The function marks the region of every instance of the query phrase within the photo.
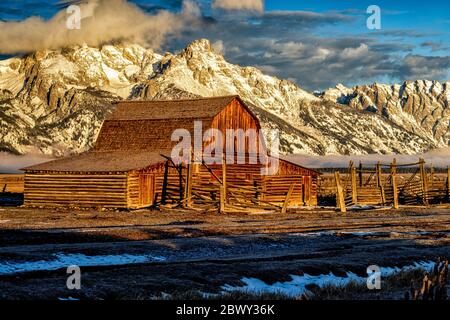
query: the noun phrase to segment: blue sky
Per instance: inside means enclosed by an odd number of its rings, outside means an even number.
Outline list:
[[[334,1],[327,0],[293,1],[265,0],[263,13],[239,8],[212,6],[211,1],[237,3],[230,0],[190,0],[198,6],[201,13],[198,24],[190,24],[173,34],[169,34],[158,46],[153,48],[157,51],[176,51],[182,49],[190,42],[198,38],[208,38],[216,47],[221,49],[226,59],[233,63],[256,66],[267,73],[294,81],[308,90],[321,90],[339,83],[349,86],[378,81],[392,83],[406,80],[425,79],[445,81],[449,80],[450,58],[450,1],[420,1],[356,0]],[[0,18],[5,24],[2,28],[6,31],[12,21],[20,22],[32,16],[39,16],[47,20],[68,5],[81,1],[53,0],[0,1]],[[146,15],[154,15],[164,9],[177,14],[183,9],[183,0],[132,0]],[[367,7],[374,4],[381,8],[381,30],[370,30],[366,27]],[[263,0],[242,0],[238,2],[258,3]],[[0,33],[0,55],[2,50]]]

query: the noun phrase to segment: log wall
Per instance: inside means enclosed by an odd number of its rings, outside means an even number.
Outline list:
[[[248,196],[248,198],[257,198],[266,201],[281,204],[284,200],[291,184],[296,185],[291,197],[290,205],[300,206],[303,205],[317,205],[317,174],[307,169],[280,160],[279,171],[277,175],[271,175],[267,176],[261,175],[262,164],[230,164],[226,165],[226,176],[227,192],[231,197],[233,203],[232,194]],[[192,190],[195,194],[219,199],[220,185],[216,178],[222,179],[222,165],[208,165],[209,169],[212,170],[213,174],[203,165],[199,164],[194,166],[192,177]],[[169,166],[167,178],[167,203],[176,203],[180,201],[183,195],[180,192],[180,180],[179,171]],[[155,173],[155,196],[159,202],[163,193],[164,171],[164,166],[158,168],[151,171]],[[182,166],[182,177],[186,178],[187,169],[186,166]],[[184,181],[181,190],[184,189]]]
[[[100,207],[123,208],[127,208],[127,177],[125,173],[98,174],[74,173],[25,173],[24,205],[29,206],[62,206],[85,207]]]

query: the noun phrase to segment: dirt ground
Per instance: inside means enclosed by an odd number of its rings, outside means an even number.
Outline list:
[[[385,209],[353,211],[343,215],[330,209],[292,210],[287,214],[234,214],[230,215],[202,214],[182,210],[169,212],[144,210],[132,211],[88,211],[0,207],[0,263],[26,263],[52,259],[59,254],[107,255],[148,255],[165,258],[157,261],[131,264],[82,267],[82,290],[73,291],[66,289],[67,269],[47,270],[13,273],[0,275],[0,299],[56,299],[69,296],[84,299],[149,299],[162,293],[175,294],[192,290],[217,294],[225,284],[241,286],[243,277],[259,278],[269,284],[279,281],[290,281],[290,274],[299,275],[306,274],[315,275],[332,273],[340,277],[350,271],[365,277],[367,266],[374,264],[387,267],[408,265],[418,261],[434,260],[438,256],[450,257],[450,207],[437,206],[432,208],[410,207],[397,210]],[[372,293],[363,293],[362,298],[394,298],[391,291]]]

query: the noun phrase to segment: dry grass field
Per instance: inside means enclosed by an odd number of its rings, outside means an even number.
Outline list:
[[[290,210],[287,214],[203,214],[182,210],[158,211],[145,210],[129,211],[110,211],[0,207],[0,299],[56,299],[68,296],[83,299],[155,299],[183,297],[195,299],[207,293],[226,298],[275,297],[268,293],[223,293],[224,286],[244,287],[243,278],[259,279],[267,285],[292,281],[292,275],[325,275],[331,272],[337,276],[344,276],[348,271],[364,277],[367,266],[375,264],[385,267],[402,267],[416,262],[433,260],[438,256],[448,256],[450,252],[450,206],[434,206],[430,207],[403,207],[396,211],[386,208],[350,212],[342,216],[333,209]],[[349,284],[339,289],[310,287],[317,298],[378,299],[402,299],[405,281],[395,286],[395,278],[386,282],[384,290],[374,292],[366,290],[360,285]],[[73,291],[66,289],[66,263],[82,265],[82,289]],[[284,298],[282,292],[277,297]]]

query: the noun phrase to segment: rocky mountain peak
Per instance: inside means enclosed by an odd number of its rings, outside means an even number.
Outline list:
[[[199,39],[194,41],[186,47],[185,51],[188,52],[213,52],[211,42],[207,39]]]
[[[209,40],[201,39],[190,44],[178,54],[167,53],[163,55],[137,45],[105,45],[101,47],[77,46],[54,50],[40,51],[24,57],[0,61],[0,150],[14,153],[25,153],[35,149],[46,154],[60,155],[85,151],[92,146],[104,118],[111,110],[110,101],[124,99],[172,99],[239,94],[259,117],[265,129],[278,129],[281,133],[281,148],[284,153],[302,152],[311,154],[414,153],[445,145],[449,138],[449,101],[448,85],[437,82],[415,81],[397,85],[372,84],[348,88],[340,84],[316,96],[303,90],[293,82],[266,75],[256,68],[239,66],[227,62],[222,55],[214,51]]]

